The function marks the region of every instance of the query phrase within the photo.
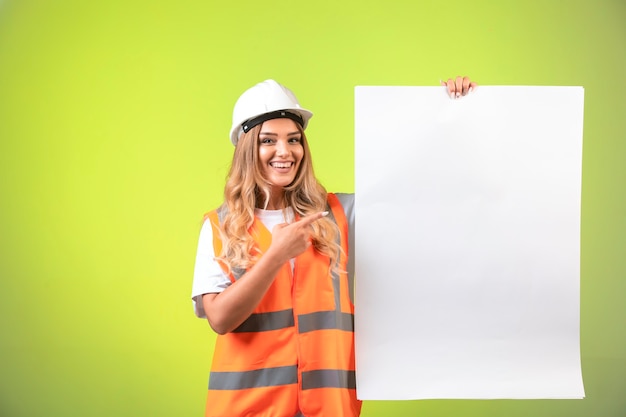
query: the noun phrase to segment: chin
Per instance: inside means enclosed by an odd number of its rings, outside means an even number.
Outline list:
[[[286,187],[292,184],[295,180],[295,178],[277,178],[275,179],[270,179],[270,183],[275,186],[282,187]]]

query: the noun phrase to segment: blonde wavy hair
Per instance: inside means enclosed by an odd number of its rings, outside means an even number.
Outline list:
[[[227,266],[229,274],[235,268],[248,269],[258,260],[260,255],[249,232],[254,220],[254,208],[266,208],[270,200],[271,187],[262,174],[259,159],[259,136],[262,125],[257,125],[240,138],[236,147],[224,191],[224,202],[220,210],[226,210],[220,226],[222,245],[222,253],[216,258]],[[284,189],[284,207],[291,207],[297,215],[302,216],[327,210],[327,191],[317,180],[314,174],[310,151],[306,137],[301,127],[296,123],[302,137],[301,142],[304,150],[302,160],[293,182]],[[334,222],[326,217],[313,222],[312,242],[314,249],[330,258],[330,268],[337,270],[341,250],[338,227]]]

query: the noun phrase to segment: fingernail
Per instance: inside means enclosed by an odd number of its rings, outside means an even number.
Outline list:
[[[457,92],[456,94],[456,98],[459,98],[461,96],[460,92]]]
[[[473,87],[470,87],[468,91],[471,92],[473,91]]]
[[[323,213],[322,211],[322,216],[326,216],[330,213],[328,211],[324,211]]]

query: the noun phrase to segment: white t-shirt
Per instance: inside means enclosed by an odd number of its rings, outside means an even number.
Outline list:
[[[206,219],[203,224],[200,233],[196,256],[192,289],[192,299],[196,316],[202,318],[206,318],[201,300],[202,294],[213,293],[220,293],[231,284],[229,277],[225,274],[216,260],[213,244],[213,233],[210,220]],[[354,194],[336,194],[342,205],[348,222],[349,230],[349,236],[348,273],[350,277],[350,282],[353,282],[354,270]],[[290,207],[285,210],[269,210],[255,209],[255,215],[270,232],[277,224],[293,222],[294,216],[293,211]]]

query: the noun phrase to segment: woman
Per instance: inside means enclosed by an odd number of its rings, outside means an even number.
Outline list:
[[[356,399],[355,379],[352,288],[352,262],[348,263],[349,236],[353,236],[353,195],[328,193],[315,178],[305,130],[313,113],[303,108],[290,90],[272,80],[267,80],[245,91],[234,106],[231,140],[236,147],[224,194],[225,202],[220,208],[207,214],[200,236],[192,292],[196,315],[207,318],[211,326],[218,334],[211,371],[205,416],[308,416],[359,416],[362,403]],[[453,99],[466,94],[476,86],[467,78],[458,77],[443,84]]]

